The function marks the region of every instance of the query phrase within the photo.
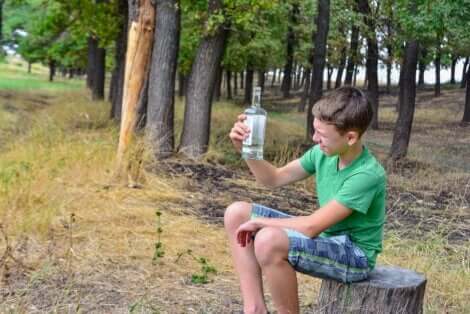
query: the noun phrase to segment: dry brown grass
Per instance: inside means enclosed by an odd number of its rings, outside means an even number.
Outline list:
[[[240,310],[240,298],[222,227],[200,220],[192,206],[193,200],[209,197],[206,192],[197,190],[188,176],[164,176],[139,168],[137,189],[113,182],[114,158],[117,140],[117,129],[108,119],[108,105],[104,103],[90,103],[82,93],[49,96],[50,105],[29,115],[30,127],[7,141],[5,148],[0,154],[0,215],[4,231],[8,235],[13,257],[2,262],[0,288],[1,298],[0,312],[79,312],[122,313],[133,312],[190,313],[223,313]],[[428,211],[430,201],[438,204],[436,211],[448,213],[435,224],[436,230],[426,232],[420,239],[409,237],[399,229],[389,230],[386,235],[385,249],[378,262],[410,268],[425,273],[429,281],[426,296],[426,313],[464,313],[469,308],[470,256],[468,240],[452,242],[445,237],[445,229],[456,225],[455,217],[468,217],[469,174],[456,163],[444,171],[438,165],[452,145],[467,144],[470,140],[468,132],[460,129],[448,130],[436,116],[446,115],[445,125],[454,123],[453,117],[437,108],[423,110],[418,106],[415,126],[417,130],[413,136],[410,148],[410,158],[425,164],[406,172],[396,172],[389,175],[390,187],[399,190],[398,198],[409,192],[422,203],[415,201],[409,209],[415,213]],[[289,144],[302,143],[304,120],[300,114],[271,115],[266,152],[278,152],[276,162],[281,163],[300,153],[300,148],[289,149]],[[210,150],[205,162],[229,163],[234,169],[240,164],[239,157],[231,151],[226,134],[240,108],[229,104],[220,103],[214,106],[213,131]],[[185,253],[177,262],[177,256],[189,249],[198,257],[206,257],[218,272],[207,285],[191,284],[190,276],[200,271],[200,264]],[[315,303],[320,280],[300,275],[302,307],[307,313]],[[387,153],[393,129],[372,131],[366,138],[371,148],[383,158]],[[162,242],[165,255],[155,263],[151,263],[157,236],[156,209],[162,212]],[[396,116],[391,108],[383,108],[380,121],[391,124]],[[442,191],[454,192],[441,204],[432,198]],[[247,189],[254,184],[247,176],[236,181],[245,182]],[[310,182],[299,184],[299,188],[314,189]],[[0,239],[0,254],[5,251],[7,243]],[[455,152],[458,158],[467,161],[468,155]],[[177,121],[181,122],[182,107],[179,103]],[[428,146],[433,140],[441,145]]]

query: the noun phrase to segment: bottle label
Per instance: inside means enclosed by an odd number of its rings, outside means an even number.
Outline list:
[[[243,145],[264,145],[264,135],[265,131],[266,117],[262,115],[248,115],[246,121],[245,119],[245,123],[250,130],[249,136],[244,140]]]

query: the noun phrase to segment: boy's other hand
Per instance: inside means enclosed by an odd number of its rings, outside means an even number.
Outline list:
[[[238,117],[231,130],[229,136],[236,150],[239,152],[241,151],[242,147],[243,140],[247,138],[250,131],[246,124],[243,122],[247,119],[245,114],[240,114]]]
[[[258,230],[262,228],[262,225],[258,223],[254,220],[251,220],[239,226],[239,227],[236,231],[237,242],[239,243],[241,247],[245,247],[249,244],[251,243],[253,237],[256,233]]]

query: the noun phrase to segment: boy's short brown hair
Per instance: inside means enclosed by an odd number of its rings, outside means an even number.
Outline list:
[[[361,135],[366,131],[373,117],[373,109],[367,98],[362,91],[354,87],[346,86],[337,89],[322,98],[316,103],[312,109],[313,116],[323,122],[329,123],[335,126],[340,133],[343,134],[348,131],[355,130]]]

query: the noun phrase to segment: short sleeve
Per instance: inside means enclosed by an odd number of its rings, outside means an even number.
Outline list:
[[[351,176],[346,179],[334,198],[338,202],[348,208],[359,212],[366,215],[370,207],[378,190],[382,183],[378,175],[362,172],[351,175]]]
[[[315,174],[316,172],[316,159],[317,153],[316,151],[318,150],[317,145],[311,148],[306,152],[303,155],[300,159],[300,162],[304,170],[311,175]]]

